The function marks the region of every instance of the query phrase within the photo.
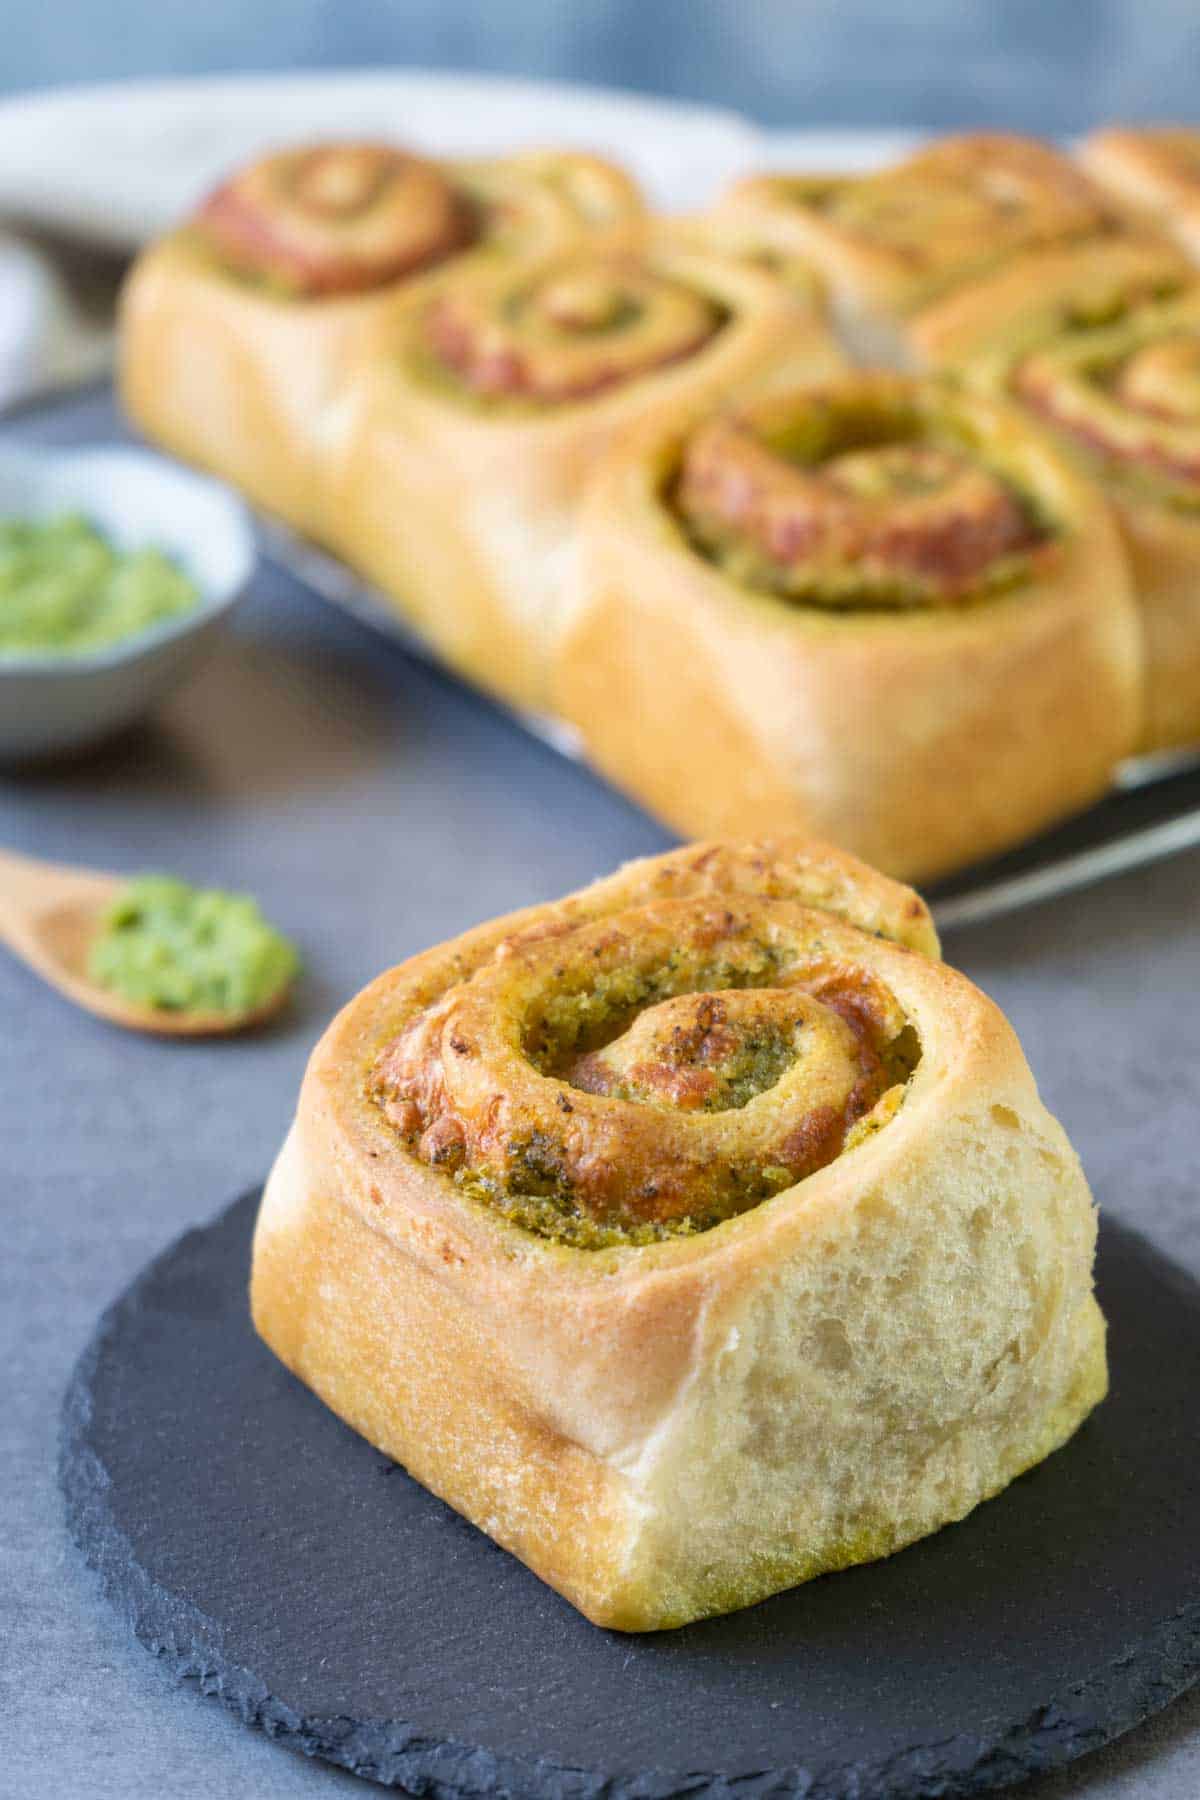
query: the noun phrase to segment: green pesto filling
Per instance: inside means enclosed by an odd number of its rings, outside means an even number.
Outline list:
[[[521,391],[505,394],[479,391],[419,337],[407,346],[402,358],[408,376],[441,399],[479,416],[537,417],[564,405],[564,400]],[[662,364],[631,369],[597,391],[577,396],[568,404],[585,405],[608,398],[613,392],[638,380],[649,379],[675,365],[676,358],[664,360]],[[639,303],[628,301],[620,312],[598,324],[587,328],[583,334],[597,339],[633,327],[644,311]],[[712,332],[695,350],[708,348],[731,321],[731,310],[707,296],[712,319]],[[503,308],[510,318],[525,305],[525,295],[510,296]]]
[[[762,436],[769,449],[783,461],[812,472],[844,454],[920,442],[973,459],[1001,485],[1022,516],[1031,545],[997,557],[975,577],[968,592],[952,598],[939,595],[918,578],[904,572],[867,574],[854,563],[841,569],[820,565],[807,569],[772,560],[760,546],[742,536],[737,527],[692,516],[679,500],[680,469],[668,471],[661,490],[662,502],[691,552],[713,565],[737,585],[766,594],[790,606],[829,612],[893,612],[906,609],[950,610],[971,606],[1017,588],[1029,580],[1033,567],[1032,552],[1060,534],[1060,523],[1007,460],[996,455],[968,420],[948,410],[928,419],[918,409],[848,408],[843,411],[814,397],[809,406]]]
[[[7,519],[0,522],[0,658],[52,654],[66,657],[82,655],[141,634],[196,607],[200,597],[196,584],[166,555],[154,548],[120,552],[86,519],[74,514],[46,520]]]
[[[1200,514],[1200,485],[1188,482],[1184,477],[1173,477],[1169,470],[1105,452],[1081,439],[1078,446],[1082,461],[1092,473],[1124,491],[1130,500],[1140,499],[1172,511],[1195,516]]]
[[[265,920],[255,900],[217,890],[201,890],[170,876],[146,875],[129,882],[109,908],[88,960],[92,979],[134,1003],[172,1012],[215,1012],[233,1015],[259,1010],[281,994],[299,971],[299,958],[293,946]]]
[[[1072,296],[1052,317],[1013,333],[1006,355],[1006,375],[1026,357],[1043,353],[1054,358],[1066,373],[1092,385],[1105,400],[1113,396],[1124,365],[1131,355],[1180,329],[1170,315],[1171,302],[1179,298],[1181,284],[1173,277],[1123,290],[1102,287],[1095,293]],[[1126,491],[1130,498],[1193,516],[1200,511],[1200,483],[1147,457],[1124,455],[1089,436],[1086,424],[1059,418],[1026,399],[1031,411],[1071,439],[1071,446],[1090,475]],[[1148,308],[1148,316],[1139,319],[1139,308]],[[1200,321],[1189,328],[1200,332]]]
[[[745,1038],[735,1051],[717,1070],[721,1080],[721,1087],[706,1104],[706,1109],[713,1111],[742,1108],[761,1093],[775,1085],[795,1059],[796,1045],[794,1033],[772,1030]]]
[[[916,1070],[921,1060],[921,1046],[918,1031],[908,1022],[884,1049],[882,1059],[884,1068],[890,1084],[906,1084]]]
[[[566,1247],[590,1250],[642,1246],[669,1239],[699,1235],[781,1193],[800,1178],[784,1164],[735,1161],[717,1170],[690,1214],[635,1223],[622,1219],[597,1219],[581,1208],[564,1148],[554,1132],[534,1129],[525,1138],[505,1144],[510,1166],[503,1176],[447,1158],[439,1164],[463,1194],[519,1228]],[[604,1047],[624,1032],[642,1010],[679,996],[774,985],[791,955],[768,942],[752,940],[723,955],[679,945],[648,966],[559,970],[558,979],[575,984],[550,992],[527,1020],[521,1048],[539,1073],[568,1082],[574,1058]],[[748,1034],[714,1071],[721,1078],[718,1092],[704,1104],[707,1111],[739,1109],[776,1084],[796,1058],[799,1033],[764,1024]],[[841,1150],[850,1152],[884,1126],[903,1102],[908,1082],[922,1056],[916,1028],[906,1023],[881,1050],[884,1110],[854,1123]],[[612,1098],[648,1103],[636,1086],[619,1083],[608,1091]],[[367,1094],[378,1105],[387,1094],[368,1077]],[[809,948],[818,957],[824,948],[818,937]],[[415,1149],[416,1132],[405,1141]]]
[[[761,1026],[755,1033],[746,1035],[721,1062],[707,1065],[719,1084],[710,1095],[702,1101],[699,1110],[713,1112],[741,1109],[761,1093],[774,1086],[795,1060],[797,1051],[797,1032]],[[645,1097],[636,1086],[620,1083],[609,1090],[618,1099],[637,1100]]]
[[[518,1227],[570,1248],[591,1249],[641,1246],[673,1238],[697,1236],[771,1198],[796,1182],[795,1174],[782,1166],[765,1165],[756,1169],[729,1168],[719,1192],[714,1193],[706,1207],[692,1214],[635,1224],[597,1220],[579,1210],[568,1181],[555,1168],[552,1147],[536,1133],[521,1153],[522,1172],[520,1189],[511,1188],[478,1171],[460,1170],[452,1177],[462,1191]]]
[[[775,1196],[797,1182],[796,1172],[781,1164],[734,1163],[722,1169],[698,1209],[688,1215],[636,1224],[597,1220],[581,1210],[557,1141],[551,1134],[534,1131],[524,1143],[511,1146],[516,1169],[506,1182],[478,1169],[458,1168],[451,1177],[463,1192],[520,1228],[569,1247],[587,1249],[645,1245],[671,1238],[697,1236]],[[694,960],[677,950],[655,971],[639,974],[617,969],[580,993],[555,995],[546,1009],[541,1029],[525,1047],[532,1061],[546,1074],[560,1070],[573,1052],[594,1047],[618,1034],[640,1008],[692,989],[680,983],[680,966]],[[797,1045],[789,1032],[755,1032],[724,1066],[734,1076],[707,1110],[739,1108],[775,1084],[794,1060]],[[885,1078],[895,1102],[878,1117],[868,1117],[854,1126],[843,1149],[851,1150],[884,1127],[897,1110],[921,1058],[920,1039],[913,1025],[907,1023],[881,1053]],[[769,945],[755,945],[747,964],[714,966],[712,989],[769,985],[778,974],[779,958]],[[614,1088],[613,1097],[637,1101],[642,1096],[622,1086]]]
[[[1029,578],[1031,567],[1029,553],[1020,552],[998,558],[977,576],[968,594],[938,602],[924,585],[899,573],[889,578],[866,579],[860,569],[851,566],[843,570],[817,569],[806,575],[773,563],[752,547],[690,528],[685,531],[690,547],[739,586],[758,590],[791,605],[826,611],[894,613],[899,610],[951,610],[968,606],[1017,588]]]
[[[588,985],[558,990],[548,997],[526,1026],[524,1052],[541,1074],[557,1074],[572,1056],[598,1048],[622,1032],[639,1011],[682,994],[770,985],[780,969],[780,953],[769,944],[756,943],[744,949],[739,960],[706,960],[681,948],[672,951],[658,966],[647,969],[620,967],[595,973]]]
[[[1178,294],[1182,285],[1176,277],[1166,277],[1135,285],[1129,289],[1099,285],[1095,292],[1072,295],[1063,305],[1060,316],[1060,327],[1067,330],[1086,330],[1118,324],[1129,317],[1133,308],[1146,303],[1160,303]]]
[[[1051,414],[1051,422],[1071,438],[1072,448],[1090,474],[1124,491],[1130,499],[1164,507],[1172,511],[1194,515],[1200,512],[1200,484],[1166,465],[1156,463],[1151,455],[1127,454],[1088,437],[1086,426],[1056,419]],[[1090,363],[1080,358],[1080,373],[1106,397],[1114,395],[1126,355],[1114,353]]]

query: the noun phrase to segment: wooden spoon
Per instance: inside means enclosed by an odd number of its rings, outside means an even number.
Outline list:
[[[174,1037],[196,1037],[239,1032],[263,1023],[279,1011],[288,997],[290,983],[257,1008],[237,1012],[163,1009],[135,1003],[93,981],[88,973],[89,954],[108,908],[129,878],[67,865],[52,864],[0,850],[0,941],[60,992],[83,1009],[126,1029]]]

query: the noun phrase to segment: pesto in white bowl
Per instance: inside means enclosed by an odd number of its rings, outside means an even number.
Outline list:
[[[219,484],[142,450],[101,447],[61,453],[0,448],[0,758],[10,762],[76,749],[111,734],[147,712],[191,670],[216,641],[222,622],[253,572],[255,550],[248,517],[241,503]]]

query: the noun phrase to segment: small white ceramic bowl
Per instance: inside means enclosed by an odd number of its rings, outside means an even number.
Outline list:
[[[250,577],[256,556],[247,512],[229,492],[216,483],[142,451],[103,446],[64,453],[0,447],[0,518],[45,518],[80,511],[121,550],[156,547],[178,562],[198,587],[200,598],[195,607],[142,633],[82,656],[44,654],[0,657],[0,759],[10,762],[38,758],[90,744],[133,722],[169,692],[212,647],[226,616]]]

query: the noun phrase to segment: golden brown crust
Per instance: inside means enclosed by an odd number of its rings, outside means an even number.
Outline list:
[[[529,239],[530,192],[536,193],[549,218],[551,207],[557,219],[567,218],[575,230],[584,233],[606,232],[631,225],[645,216],[645,203],[637,182],[617,162],[585,151],[535,148],[512,153],[501,159],[468,159],[456,165],[469,189],[479,190],[489,211],[497,245],[509,253],[535,254],[537,247]]]
[[[486,925],[381,977],[339,1016],[312,1057],[295,1125],[268,1186],[256,1236],[251,1294],[256,1327],[279,1356],[338,1412],[603,1625],[650,1630],[742,1604],[815,1573],[886,1552],[968,1509],[1063,1440],[1104,1391],[1102,1328],[1090,1293],[1094,1226],[1086,1186],[1064,1137],[1040,1106],[1015,1038],[995,1008],[954,971],[850,920],[935,947],[921,903],[838,853],[783,839],[767,844],[693,846],[629,869],[563,902]],[[894,992],[921,1045],[901,1106],[880,1129],[787,1192],[709,1231],[635,1247],[576,1250],[521,1229],[405,1150],[370,1092],[369,1069],[407,1021],[493,959],[507,940],[631,914],[669,894],[707,906],[724,893],[733,901],[838,908],[824,917],[832,957],[847,956]]]
[[[700,1230],[748,1208],[835,1159],[870,1118],[882,1123],[881,1101],[907,1078],[905,1017],[887,986],[856,965],[854,940],[801,902],[720,895],[715,901],[689,896],[660,898],[595,921],[545,923],[506,937],[489,960],[405,1024],[371,1070],[371,1091],[408,1152],[532,1229],[576,1243]]]
[[[1194,260],[1200,260],[1200,129],[1177,126],[1110,127],[1095,131],[1080,146],[1079,157],[1089,174],[1126,204],[1145,212],[1157,226],[1176,239]]]
[[[1058,327],[1066,313],[1081,324],[1111,320],[1132,304],[1177,293],[1193,276],[1187,261],[1175,247],[1146,234],[1132,233],[1094,243],[1038,252],[969,285],[917,313],[904,329],[910,353],[922,368],[956,369],[1013,341],[1015,332],[1020,344],[1036,343]]]
[[[773,824],[832,837],[895,875],[931,876],[1002,849],[1099,795],[1136,738],[1140,720],[1140,655],[1124,554],[1104,503],[1015,411],[992,402],[958,401],[935,383],[928,404],[958,418],[963,435],[1013,471],[1058,529],[1047,557],[1034,557],[1021,581],[962,606],[918,610],[801,604],[748,585],[697,551],[678,529],[668,498],[687,434],[661,428],[614,454],[594,488],[584,517],[583,600],[560,655],[555,707],[580,729],[587,753],[605,773],[680,831],[765,829]],[[854,376],[841,385],[852,396],[926,392],[904,379]]]
[[[742,232],[756,230],[783,257],[809,261],[828,285],[838,315],[855,344],[871,354],[892,348],[894,323],[934,297],[1023,251],[1052,242],[1079,241],[1118,225],[1116,205],[1061,154],[1039,141],[1002,133],[977,133],[937,140],[896,165],[866,176],[759,175],[738,182],[715,211]]]
[[[588,388],[588,368],[605,371],[601,390],[575,398],[540,397],[526,385],[479,396],[429,353],[429,304],[419,300],[390,320],[348,391],[329,456],[320,536],[389,595],[447,660],[482,686],[526,707],[545,710],[556,640],[573,603],[576,515],[585,484],[608,446],[652,416],[687,420],[737,384],[823,374],[842,363],[822,321],[805,300],[760,272],[686,249],[648,229],[567,258],[514,265],[498,278],[473,272],[439,289],[433,306],[446,305],[454,288],[473,315],[502,312],[511,295],[562,284],[582,289],[590,269],[648,283],[646,291],[674,294],[693,318],[686,344],[654,342],[644,369],[624,365],[604,332],[560,333],[554,378]]]
[[[465,248],[485,228],[464,193],[456,188],[447,171],[425,159],[380,142],[358,141],[301,146],[272,154],[228,177],[200,206],[193,227],[221,263],[241,277],[269,282],[294,297],[316,298],[365,291],[402,279]]]
[[[448,283],[427,309],[424,326],[426,351],[473,396],[483,401],[523,401],[543,407],[590,399],[698,355],[723,327],[722,307],[696,286],[671,277],[630,252],[599,258],[590,252],[496,293],[481,284]]]
[[[791,248],[767,209],[722,204],[708,211],[672,216],[662,221],[662,233],[686,248],[720,256],[744,264],[785,283],[814,310],[826,311],[827,293],[810,256]]]
[[[1054,434],[1088,478],[1098,482],[1115,507],[1129,553],[1145,639],[1146,707],[1140,747],[1151,752],[1200,740],[1200,421],[1195,370],[1200,348],[1200,288],[1182,255],[1157,243],[1131,239],[1040,256],[970,287],[917,318],[909,328],[914,354],[926,364],[955,372],[981,394],[1006,396]]]
[[[381,280],[377,263],[363,291],[345,291],[346,261],[336,265],[335,291],[303,297],[232,268],[204,231],[189,225],[150,248],[136,263],[123,293],[120,344],[120,385],[124,404],[138,427],[179,455],[232,481],[261,506],[306,533],[316,530],[322,442],[330,409],[335,407],[349,373],[395,308],[446,265],[489,268],[512,256],[544,255],[577,241],[596,226],[632,221],[641,211],[636,189],[625,173],[593,156],[540,151],[499,159],[421,165],[441,182],[434,193],[452,204],[436,231],[442,254],[431,254],[390,280]],[[288,260],[297,268],[316,266],[307,228]],[[470,232],[446,229],[468,213]],[[346,146],[324,145],[326,158]],[[426,209],[430,195],[416,196]]]
[[[812,605],[911,607],[966,604],[1001,570],[1039,551],[1054,555],[1048,535],[1011,481],[962,445],[903,436],[886,443],[863,442],[835,388],[829,407],[830,425],[817,424],[818,396],[808,394],[804,411],[813,421],[804,458],[786,443],[794,414],[789,396],[703,423],[685,447],[671,502],[687,536],[742,579]],[[881,384],[875,379],[864,385],[862,407],[877,430]],[[824,428],[832,440],[825,455],[813,456],[815,431]]]

